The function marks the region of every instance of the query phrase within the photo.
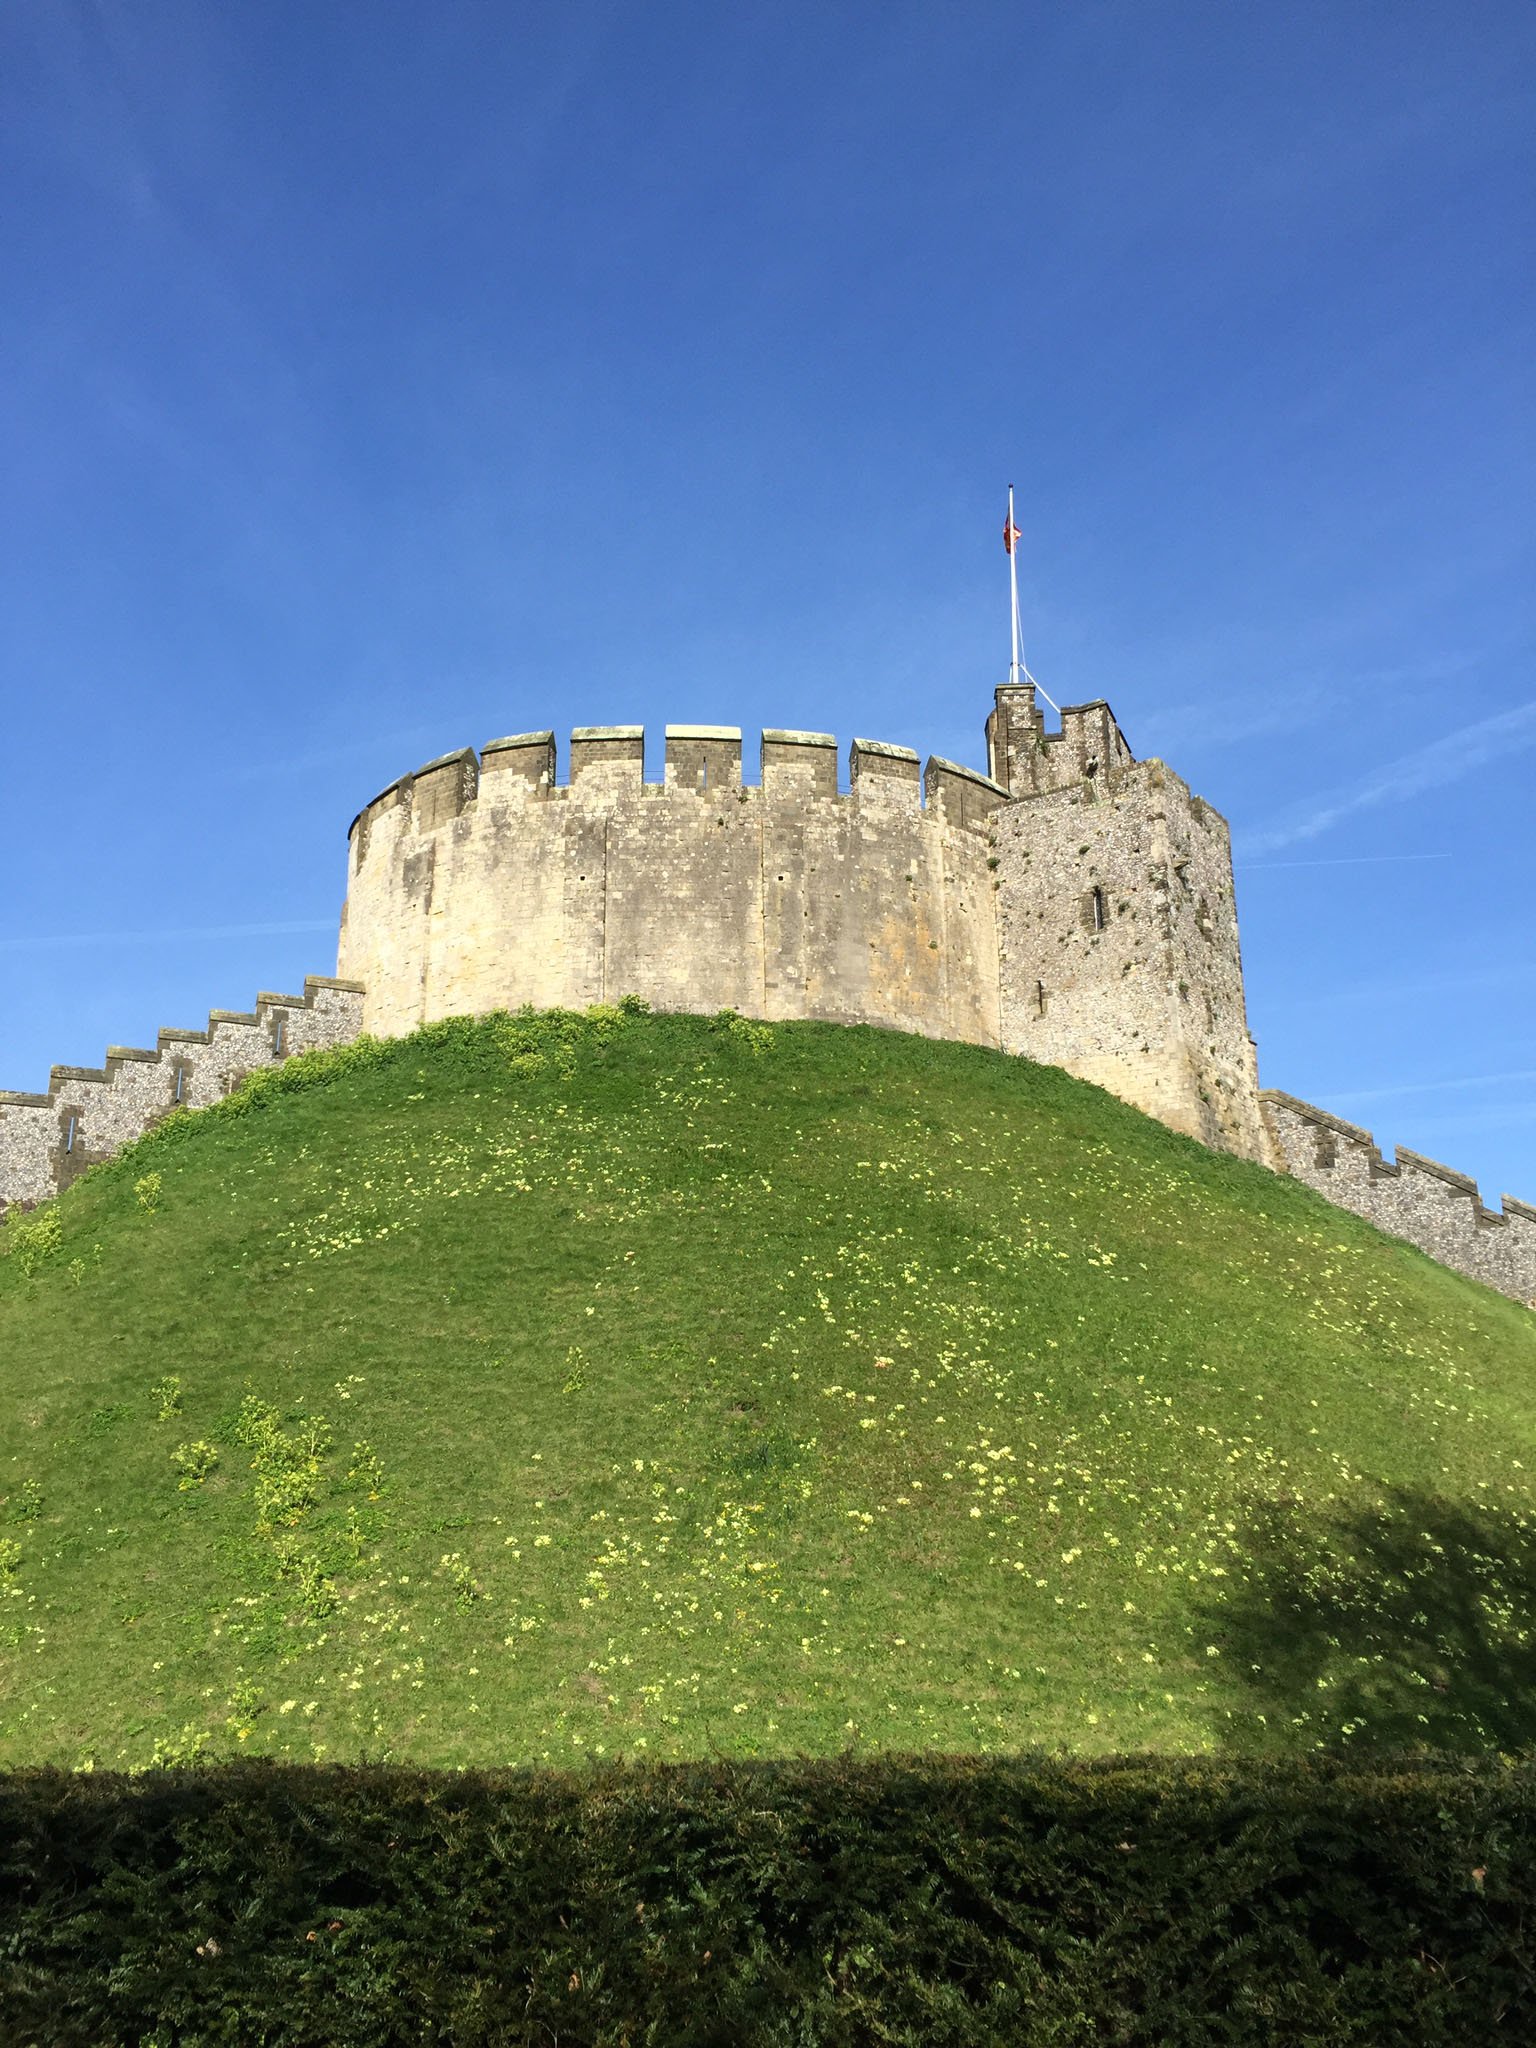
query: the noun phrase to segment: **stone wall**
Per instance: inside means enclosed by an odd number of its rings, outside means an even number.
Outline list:
[[[1066,1068],[1206,1144],[1272,1165],[1278,1164],[1259,1106],[1256,1057],[1247,1024],[1228,829],[1224,820],[1160,761],[1135,762],[1105,703],[1064,709],[1060,735],[1045,734],[1030,685],[1001,690],[987,733],[994,770],[1008,777],[1014,798],[992,821],[999,904],[1001,1043],[1006,1050]]]
[[[1408,1240],[1431,1258],[1536,1308],[1536,1209],[1504,1194],[1501,1212],[1485,1207],[1475,1182],[1434,1161],[1398,1147],[1393,1163],[1383,1159],[1370,1132],[1283,1093],[1265,1090],[1261,1100],[1287,1171],[1335,1204],[1365,1218],[1386,1233]]]
[[[836,743],[829,734],[764,732],[759,783],[743,783],[740,732],[730,727],[668,727],[664,782],[645,782],[641,729],[606,726],[573,733],[569,785],[556,784],[553,734],[528,733],[435,761],[377,797],[352,825],[339,972],[366,985],[365,1029],[395,1036],[437,1017],[523,1006],[577,1008],[635,993],[660,1010],[710,1012],[729,1007],[751,1017],[867,1023],[991,1045],[999,1044],[996,914],[986,823],[1005,793],[978,773],[934,759],[924,780],[911,750],[859,739],[851,747],[849,793],[838,794]]]
[[[162,1029],[155,1050],[111,1047],[101,1069],[54,1066],[46,1095],[0,1091],[0,1211],[13,1204],[29,1207],[59,1191],[92,1164],[114,1154],[177,1108],[200,1108],[228,1094],[249,1072],[303,1051],[348,1042],[360,1034],[363,993],[355,983],[310,976],[300,997],[262,992],[252,1013],[211,1012],[205,1030]]]

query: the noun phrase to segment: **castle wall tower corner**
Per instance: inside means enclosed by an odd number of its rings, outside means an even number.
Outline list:
[[[1273,1165],[1280,1162],[1259,1102],[1256,1056],[1247,1026],[1228,828],[1224,820],[1159,760],[1135,761],[1106,702],[1064,709],[1060,734],[1047,734],[1028,685],[1000,689],[987,729],[990,758],[1007,777],[1011,801],[993,816],[999,889],[1000,1012],[1003,1049],[1064,1067],[1209,1145]]]

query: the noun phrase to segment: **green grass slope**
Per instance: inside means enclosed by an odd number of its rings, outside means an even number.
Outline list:
[[[0,1760],[117,1766],[236,1753],[447,1764],[898,1749],[1243,1752],[1412,1744],[1515,1749],[1536,1737],[1535,1318],[1257,1167],[1213,1155],[1062,1073],[973,1049],[866,1031],[601,1012],[434,1026],[411,1040],[292,1062],[211,1113],[177,1118],[0,1240]]]

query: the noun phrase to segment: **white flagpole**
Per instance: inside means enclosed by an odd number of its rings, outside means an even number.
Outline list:
[[[1010,683],[1019,686],[1027,677],[1048,706],[1059,714],[1059,708],[1045,690],[1030,676],[1023,662],[1021,644],[1021,619],[1018,594],[1014,508],[1014,488],[1010,484],[1008,496],[1008,515],[1007,532],[1009,536],[1008,550],[1010,569],[1012,659],[1010,670]]]
[[[1016,686],[1021,681],[1020,618],[1017,585],[1016,550],[1014,511],[1014,489],[1010,483],[1008,494],[1008,552],[1010,572],[1012,654],[1009,683]]]

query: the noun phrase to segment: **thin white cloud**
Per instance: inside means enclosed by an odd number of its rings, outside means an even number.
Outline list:
[[[1536,699],[1439,737],[1423,747],[1388,763],[1355,788],[1324,795],[1294,808],[1242,840],[1243,855],[1274,851],[1317,837],[1342,820],[1360,812],[1404,801],[1427,790],[1454,783],[1500,756],[1536,745]]]
[[[1423,1151],[1426,1146],[1436,1145],[1442,1137],[1489,1131],[1499,1133],[1536,1123],[1536,1101],[1496,1105],[1464,1113],[1416,1117],[1414,1128],[1416,1142],[1409,1145],[1409,1149]],[[1529,1194],[1521,1194],[1517,1199],[1528,1200]]]
[[[1265,997],[1264,1008],[1271,1016],[1333,1012],[1346,1005],[1362,1005],[1381,1011],[1421,999],[1464,1002],[1470,996],[1493,997],[1528,988],[1536,979],[1536,960],[1522,960],[1482,969],[1469,968],[1448,956],[1443,969],[1431,975],[1375,979],[1353,983],[1343,982],[1315,994]]]
[[[150,944],[196,942],[237,938],[335,931],[335,919],[296,920],[240,925],[148,931],[116,931],[70,934],[41,934],[26,936],[0,937],[0,951],[13,952],[42,949],[130,944]]]
[[[297,775],[341,765],[382,748],[415,744],[429,745],[433,739],[442,737],[442,727],[420,725],[374,734],[351,742],[317,748],[285,758],[233,764],[217,779],[222,783],[241,783],[270,780],[280,776]]]
[[[1336,1090],[1329,1093],[1329,1100],[1356,1104],[1414,1095],[1523,1083],[1536,1082],[1536,1068],[1495,1074],[1463,1076],[1363,1090]]]
[[[1244,872],[1315,867],[1332,867],[1342,865],[1389,864],[1447,860],[1453,857],[1448,853],[1418,853],[1366,856],[1338,857],[1279,861],[1239,862],[1235,864]]]

